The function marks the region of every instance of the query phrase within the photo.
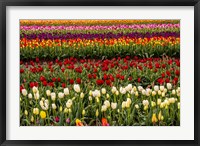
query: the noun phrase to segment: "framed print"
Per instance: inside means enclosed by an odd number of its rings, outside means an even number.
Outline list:
[[[199,1],[186,0],[182,1],[177,0],[173,1],[165,0],[160,2],[155,0],[147,1],[128,0],[122,1],[80,1],[76,0],[58,1],[51,0],[45,1],[38,1],[9,0],[1,2],[1,53],[1,86],[0,91],[1,109],[1,145],[91,145],[156,145],[199,145],[199,112],[198,87],[199,81],[198,77],[199,51]]]

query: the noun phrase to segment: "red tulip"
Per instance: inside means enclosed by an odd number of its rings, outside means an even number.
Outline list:
[[[77,84],[81,84],[81,79],[79,78],[77,78],[76,81]]]
[[[64,83],[62,83],[62,87],[65,88],[66,86],[66,84]]]
[[[71,78],[69,82],[71,83],[69,84],[74,84],[74,80],[72,79]]]
[[[97,86],[98,85],[101,85],[105,82],[103,80],[99,79],[97,80],[96,81]]]
[[[43,82],[43,86],[47,86],[47,81],[43,81],[42,84]]]
[[[59,82],[62,80],[58,77],[57,80]]]
[[[24,69],[20,69],[20,73],[24,73]]]

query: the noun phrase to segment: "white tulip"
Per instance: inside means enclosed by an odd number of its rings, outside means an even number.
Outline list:
[[[154,91],[158,92],[157,91],[159,90],[159,86],[157,85],[154,86]]]
[[[34,93],[38,92],[38,88],[34,86],[32,89],[33,93]]]
[[[22,89],[22,93],[24,97],[25,96],[28,94],[26,89]]]
[[[170,90],[172,89],[172,84],[171,83],[167,83],[167,89]]]
[[[156,95],[156,91],[152,91],[152,96],[155,96]]]
[[[101,89],[102,94],[106,94],[106,89],[104,88]]]
[[[57,107],[55,103],[52,104],[52,109],[54,109],[54,111]]]
[[[122,87],[120,87],[120,93],[122,94],[126,94],[126,89]]]
[[[176,93],[176,92],[173,88],[172,93],[174,96]]]
[[[142,95],[146,95],[146,90],[143,89],[142,91]]]
[[[165,92],[162,92],[161,96],[162,94],[162,97],[165,97]]]
[[[34,97],[37,101],[39,98],[39,92],[38,92],[34,94]]]
[[[111,96],[108,94],[106,94],[106,98],[109,98]]]
[[[113,103],[112,101],[111,106],[111,107],[113,110],[117,108],[117,103]]]
[[[138,90],[141,92],[143,89],[143,87],[142,86],[138,86]]]
[[[70,99],[69,98],[66,104],[66,107],[69,108],[72,106],[72,100]]]
[[[75,92],[79,93],[80,92],[80,88],[79,84],[74,84],[74,88]]]
[[[158,91],[158,95],[161,95],[162,93],[159,89]]]
[[[128,84],[125,88],[125,89],[127,92],[132,90],[132,84]]]
[[[126,101],[123,101],[122,104],[122,108],[125,108],[126,106]]]
[[[58,96],[60,99],[64,98],[64,93],[60,92],[59,91]]]
[[[117,90],[117,88],[113,86],[111,90],[112,93],[114,94]]]
[[[116,97],[117,95],[118,97],[119,93],[118,89],[115,93]]]
[[[148,106],[149,105],[149,101],[147,100],[143,100],[143,104],[144,106]]]
[[[33,114],[38,115],[39,113],[39,109],[38,108],[34,108],[33,110]]]
[[[101,109],[102,112],[105,112],[107,110],[107,106],[105,105],[103,105]]]
[[[46,94],[47,96],[51,96],[51,91],[50,90],[46,90]]]
[[[164,91],[164,86],[160,86],[160,90],[161,92]]]
[[[51,94],[51,97],[52,101],[55,101],[56,97],[56,95],[53,91]]]
[[[135,94],[135,92],[133,88],[130,92],[130,94],[133,94],[131,95]]]
[[[30,92],[28,95],[29,100],[30,99],[32,99],[32,94]]]
[[[69,89],[68,88],[64,88],[64,93],[65,95],[69,95]]]
[[[135,106],[136,109],[139,109],[139,105],[137,103]]]
[[[166,93],[167,93],[167,89],[165,87],[163,92]]]
[[[93,97],[100,97],[101,95],[100,91],[98,90],[96,90],[92,92]]]
[[[161,103],[161,99],[157,99],[157,105],[160,105]]]
[[[107,100],[104,101],[104,106],[105,104],[108,109],[110,106],[110,102]]]
[[[81,92],[80,97],[82,100],[84,98],[84,94],[85,93]]]
[[[132,102],[130,98],[127,98],[127,103],[130,104],[132,103],[130,102]]]

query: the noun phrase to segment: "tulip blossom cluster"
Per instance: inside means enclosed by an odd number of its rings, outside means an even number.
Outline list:
[[[180,24],[179,20],[20,20],[20,115],[20,125],[23,126],[180,126],[180,98],[181,94],[180,81]]]

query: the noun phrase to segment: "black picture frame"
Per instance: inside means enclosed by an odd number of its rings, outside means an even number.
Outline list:
[[[17,146],[26,145],[30,146],[35,145],[40,145],[44,146],[49,145],[66,145],[70,146],[71,145],[75,146],[82,145],[130,145],[137,146],[141,145],[142,146],[148,145],[149,146],[158,145],[165,146],[169,145],[184,146],[200,146],[200,138],[199,134],[200,130],[200,100],[198,99],[200,94],[200,90],[198,89],[200,81],[199,80],[200,60],[199,55],[200,57],[200,51],[198,50],[200,46],[200,4],[199,0],[122,0],[94,0],[96,1],[88,0],[4,0],[0,0],[0,11],[1,9],[0,16],[0,142],[2,146]],[[75,141],[69,140],[61,140],[63,141],[55,140],[50,141],[46,140],[7,140],[6,137],[6,7],[8,6],[194,6],[194,79],[195,77],[194,84],[194,140],[142,140],[144,141],[138,140],[127,140],[125,141],[121,140],[117,141],[107,140],[106,141],[102,140],[96,140],[98,141],[90,140],[79,140]]]

